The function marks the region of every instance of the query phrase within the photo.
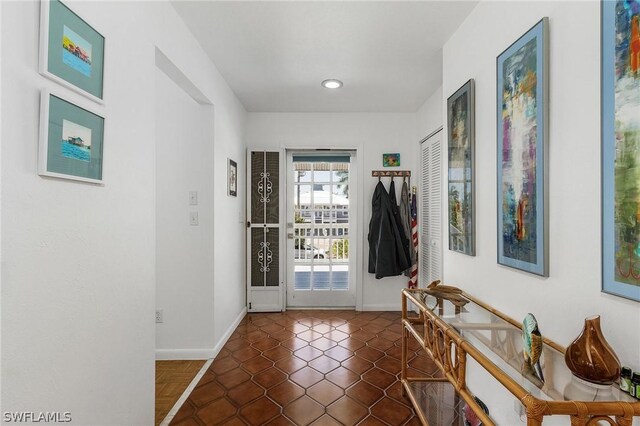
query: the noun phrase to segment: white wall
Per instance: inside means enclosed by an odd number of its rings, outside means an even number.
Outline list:
[[[2,329],[1,325],[2,311],[2,305],[0,302],[0,413],[3,412],[2,407],[3,407],[1,395],[2,395],[2,356],[1,358],[2,350]],[[2,293],[2,265],[3,261],[2,252],[2,222],[0,219],[0,296]],[[2,42],[3,34],[0,30],[0,100],[1,100],[3,95],[2,84],[2,50]],[[0,131],[0,201],[2,199],[2,155],[2,132]],[[0,130],[2,130],[2,102],[0,101]],[[0,24],[2,21],[2,2],[0,2]],[[2,214],[2,206],[0,202],[0,218]]]
[[[442,87],[438,87],[429,97],[416,113],[416,125],[418,140],[421,140],[443,126],[443,112],[442,108],[443,96]]]
[[[640,322],[640,304],[601,292],[600,197],[600,107],[599,2],[481,2],[444,46],[443,93],[442,111],[445,111],[445,99],[470,78],[475,78],[476,97],[476,169],[477,257],[470,257],[444,250],[444,278],[447,283],[459,286],[514,318],[522,318],[531,311],[538,319],[542,333],[563,345],[568,345],[581,331],[584,318],[593,314],[601,314],[603,332],[623,363],[640,370],[640,337],[637,326]],[[550,268],[549,278],[542,278],[496,264],[496,57],[513,42],[544,16],[548,16],[550,25],[549,168],[549,234]]]
[[[161,49],[216,106],[214,198],[219,197],[231,210],[239,211],[241,197],[229,204],[221,195],[226,193],[226,156],[242,157],[242,133],[245,111],[170,5],[164,2],[65,2],[106,36],[105,97],[106,101],[105,186],[97,186],[38,177],[36,167],[39,99],[39,90],[45,86],[63,92],[67,98],[79,102],[83,100],[37,74],[39,2],[2,2],[2,28],[4,44],[19,38],[21,49],[5,44],[2,49],[2,233],[2,408],[6,411],[71,411],[74,424],[148,425],[153,423],[154,404],[155,216],[155,45]],[[243,309],[242,231],[236,215],[237,228],[224,222],[228,212],[221,212],[214,221],[220,241],[232,241],[232,245],[216,246],[214,299],[220,308],[216,313],[214,344]]]
[[[363,170],[360,188],[363,216],[358,218],[358,227],[364,231],[362,236],[358,272],[362,277],[362,309],[367,310],[400,310],[400,290],[407,286],[408,278],[401,276],[376,280],[373,275],[367,272],[368,254],[367,232],[371,211],[371,200],[377,179],[371,177],[371,170],[382,169],[382,153],[399,152],[401,156],[401,169],[411,169],[416,180],[418,143],[415,124],[415,114],[340,113],[336,114],[320,113],[248,113],[246,142],[249,148],[278,148],[282,147],[305,148],[331,147],[336,148],[360,148],[358,167]],[[396,191],[399,197],[401,179],[396,178]],[[389,178],[384,182],[388,189]]]
[[[213,141],[214,111],[212,105],[200,105],[162,71],[158,68],[155,73],[156,115],[156,307],[163,310],[163,323],[156,325],[156,352],[158,358],[209,358],[214,346],[214,281],[213,273],[214,229],[213,195],[214,190],[213,173]],[[192,211],[198,213],[198,226],[190,226],[189,216]],[[189,191],[197,191],[197,205],[189,205]]]

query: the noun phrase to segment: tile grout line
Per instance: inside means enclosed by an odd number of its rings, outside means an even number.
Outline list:
[[[215,358],[209,358],[201,368],[180,397],[160,424],[160,426],[168,426],[194,389],[206,372],[212,363]]]

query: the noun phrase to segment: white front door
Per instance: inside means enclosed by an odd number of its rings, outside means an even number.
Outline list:
[[[287,283],[287,307],[355,307],[355,255],[356,251],[355,224],[356,215],[355,153],[342,151],[305,151],[288,151],[287,155],[286,182],[287,200],[286,214],[287,226],[286,253]]]
[[[281,311],[283,307],[283,285],[282,274],[284,262],[281,254],[282,242],[284,238],[281,231],[281,213],[284,209],[284,199],[281,195],[282,169],[282,152],[275,150],[248,150],[247,157],[247,216],[248,220],[247,239],[247,305],[249,311]]]

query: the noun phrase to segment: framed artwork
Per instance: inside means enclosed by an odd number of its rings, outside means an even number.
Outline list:
[[[237,195],[237,163],[229,158],[228,160],[228,195],[236,197]]]
[[[39,148],[39,175],[94,183],[103,183],[104,118],[95,112],[76,105],[44,89],[41,95],[40,137]]]
[[[601,25],[602,107],[601,111],[602,155],[602,291],[640,302],[640,69],[640,0],[608,0],[602,2]]]
[[[544,18],[534,26],[497,57],[497,245],[498,249],[497,260],[500,264],[542,276],[548,276],[547,191],[547,170],[548,64],[548,18]]]
[[[383,167],[396,167],[400,166],[400,154],[398,153],[385,153],[387,154],[383,154]]]
[[[474,197],[475,127],[474,104],[474,80],[470,79],[447,100],[448,154],[448,192],[449,250],[473,256],[475,255],[475,220]]]
[[[80,93],[98,103],[103,103],[103,81],[105,46],[105,40],[102,35],[59,0],[42,0],[41,4],[40,53],[40,73],[56,82]]]

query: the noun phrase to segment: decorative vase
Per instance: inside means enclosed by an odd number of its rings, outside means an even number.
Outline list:
[[[581,333],[567,348],[565,355],[565,361],[568,367],[576,377],[595,384],[606,385],[612,384],[619,376],[621,371],[621,366],[618,358],[614,351],[603,336],[600,325],[600,316],[596,315],[585,319],[584,327]]]

